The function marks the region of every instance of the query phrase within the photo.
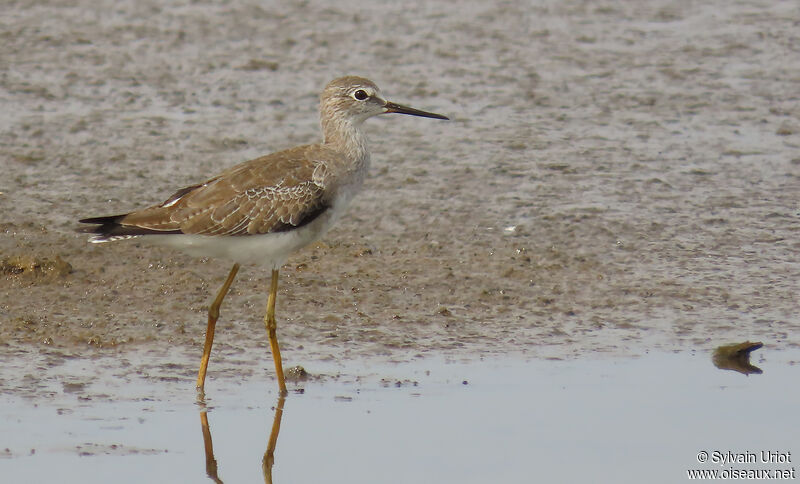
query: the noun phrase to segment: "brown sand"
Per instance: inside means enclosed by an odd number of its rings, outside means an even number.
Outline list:
[[[627,354],[653,349],[710,348],[725,341],[758,340],[775,349],[797,344],[800,267],[800,35],[800,7],[794,2],[552,2],[530,7],[528,2],[421,2],[413,8],[400,3],[228,2],[224,5],[130,1],[100,3],[78,0],[60,3],[7,2],[0,14],[0,193],[0,338],[7,359],[41,351],[68,354],[180,347],[177,363],[190,376],[201,352],[207,305],[230,268],[227,262],[195,259],[135,242],[93,245],[75,231],[77,218],[118,213],[161,201],[173,191],[255,156],[318,139],[317,94],[328,79],[354,73],[375,79],[389,99],[452,116],[451,123],[390,115],[367,123],[374,164],[365,191],[323,243],[296,254],[283,269],[278,303],[279,333],[287,364],[347,357],[376,357],[398,360],[433,354],[477,355],[520,352],[536,357],[566,358],[591,352]],[[262,268],[244,267],[223,307],[215,351],[269,365],[262,319],[268,273]]]

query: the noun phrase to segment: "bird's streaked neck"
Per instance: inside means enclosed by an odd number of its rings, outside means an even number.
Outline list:
[[[357,164],[368,163],[369,159],[369,155],[366,138],[361,128],[364,119],[353,118],[346,116],[337,115],[337,113],[323,113],[321,120],[321,125],[323,133],[323,144],[345,155],[347,159],[351,160]]]

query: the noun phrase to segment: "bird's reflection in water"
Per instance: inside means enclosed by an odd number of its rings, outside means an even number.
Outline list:
[[[285,395],[281,393],[275,408],[275,413],[269,439],[267,448],[262,459],[262,469],[265,481],[266,484],[272,484],[272,467],[274,463],[274,452],[276,447],[283,411],[285,399]]]
[[[285,399],[285,395],[280,395],[278,398],[274,416],[272,428],[269,437],[267,447],[262,460],[262,470],[264,478],[266,484],[272,484],[272,469],[274,462],[274,453],[276,446],[284,407]],[[207,409],[203,400],[200,400],[201,409],[200,415],[204,446],[206,469],[206,473],[211,480],[218,484],[224,484],[218,474],[218,467],[217,462],[214,456],[212,439],[207,414]]]
[[[206,468],[206,473],[216,484],[223,484],[223,481],[219,480],[217,464],[213,451],[213,446],[207,415],[207,408],[203,405],[200,413],[201,423],[204,445]]]

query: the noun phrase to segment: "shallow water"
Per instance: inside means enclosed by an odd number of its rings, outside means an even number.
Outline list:
[[[751,361],[764,372],[748,376],[715,368],[708,353],[651,353],[640,357],[554,361],[509,359],[460,362],[429,359],[394,365],[347,362],[347,372],[358,377],[338,376],[341,365],[315,364],[313,374],[328,375],[321,380],[292,383],[283,410],[272,470],[273,482],[462,482],[466,483],[591,482],[683,482],[689,469],[792,469],[797,464],[698,464],[697,453],[778,451],[800,456],[800,443],[794,430],[800,425],[800,393],[796,384],[800,352],[758,350]],[[205,408],[218,478],[225,482],[262,482],[262,463],[278,402],[275,381],[259,377],[213,381],[208,384],[206,406],[195,404],[191,379],[138,378],[122,384],[104,378],[101,370],[96,383],[79,388],[67,387],[35,402],[7,393],[0,397],[0,431],[7,449],[0,468],[6,482],[209,482],[201,420]],[[118,362],[100,359],[94,363],[108,369]]]

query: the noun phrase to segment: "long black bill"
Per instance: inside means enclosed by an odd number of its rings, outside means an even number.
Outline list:
[[[401,105],[391,102],[387,101],[384,107],[386,109],[385,113],[395,113],[411,115],[422,117],[432,118],[445,120],[449,120],[449,118],[445,116],[438,114],[419,110]]]

